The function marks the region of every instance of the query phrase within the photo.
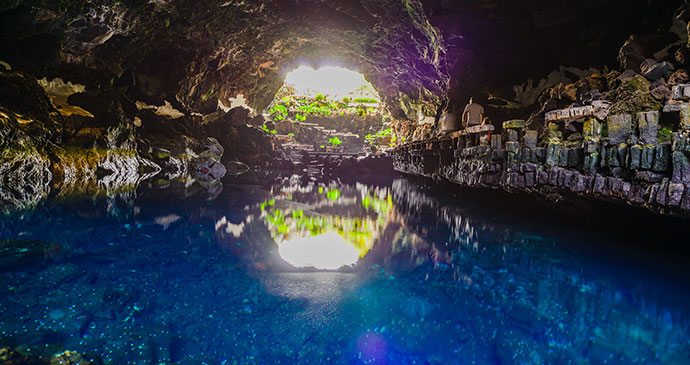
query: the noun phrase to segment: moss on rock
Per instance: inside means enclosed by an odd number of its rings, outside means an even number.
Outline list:
[[[609,114],[635,113],[637,112],[657,110],[661,109],[662,104],[650,95],[650,82],[642,76],[636,75],[630,79],[622,82],[619,86],[609,92],[607,98],[612,104],[609,110]]]

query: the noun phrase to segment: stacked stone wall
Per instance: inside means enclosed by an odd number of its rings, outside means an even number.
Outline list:
[[[526,130],[520,121],[506,121],[501,135],[497,134],[485,139],[483,144],[471,146],[476,139],[472,134],[451,136],[406,144],[393,150],[393,167],[400,172],[447,180],[467,187],[499,188],[511,191],[522,191],[538,193],[557,200],[562,197],[574,197],[618,202],[643,207],[658,213],[690,217],[690,111],[687,101],[680,100],[660,112],[653,111],[631,114],[597,115],[591,109],[591,115],[575,113],[577,120],[569,122],[581,124],[582,137],[579,141],[565,140],[561,134],[556,137],[545,135],[538,141],[536,131]],[[549,116],[556,124],[572,116],[569,110],[553,111]],[[683,96],[685,85],[681,85],[675,93]],[[674,131],[668,134],[669,119]]]

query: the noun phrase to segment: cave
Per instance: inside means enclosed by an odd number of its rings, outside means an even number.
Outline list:
[[[0,364],[249,363],[500,364],[531,363],[687,363],[690,356],[690,281],[686,271],[690,260],[690,2],[684,0],[217,0],[6,0],[0,3],[0,278]]]

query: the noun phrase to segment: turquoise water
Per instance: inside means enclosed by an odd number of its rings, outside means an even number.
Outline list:
[[[437,363],[441,364],[548,363],[690,363],[690,282],[687,272],[690,257],[677,247],[689,243],[682,224],[666,220],[672,228],[655,226],[657,221],[620,216],[616,209],[602,214],[598,228],[558,212],[528,205],[529,200],[498,193],[454,190],[401,177],[345,182],[297,176],[251,176],[231,179],[209,190],[147,187],[105,198],[51,198],[30,211],[15,212],[0,217],[0,331],[0,347],[7,346],[45,358],[62,349],[78,351],[112,364],[137,363],[231,364],[236,363]]]

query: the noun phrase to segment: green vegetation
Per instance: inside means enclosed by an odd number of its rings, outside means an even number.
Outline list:
[[[398,139],[394,136],[392,136],[392,128],[388,128],[383,130],[382,130],[373,135],[369,134],[365,136],[365,141],[370,144],[373,145],[377,143],[380,139],[384,139],[391,136],[391,140],[390,144],[392,147],[392,144]]]
[[[338,137],[334,137],[329,139],[329,143],[331,143],[333,147],[337,147],[338,145],[342,144],[342,142]]]
[[[262,128],[264,132],[273,134],[277,134],[277,130],[276,129],[270,130],[268,128],[266,124],[264,124]]]
[[[293,95],[285,95],[277,98],[273,105],[268,111],[273,121],[281,121],[290,117],[297,121],[305,121],[308,116],[318,116],[325,117],[339,115],[357,115],[362,117],[382,113],[382,109],[380,100],[372,98],[358,98],[352,99],[345,97],[341,101],[329,99],[322,94],[318,94],[313,98],[301,97],[297,97]],[[390,116],[384,115],[381,122],[385,122]],[[379,107],[370,106],[376,103]]]
[[[269,113],[273,116],[273,120],[276,121],[280,121],[285,119],[288,115],[288,110],[286,106],[279,104],[272,106],[274,107],[269,110]]]
[[[668,127],[664,127],[659,130],[658,135],[658,142],[661,143],[666,142],[670,142],[673,131],[669,128]]]
[[[379,100],[371,98],[366,98],[362,97],[360,98],[356,98],[352,100],[355,103],[378,104],[379,102]]]

